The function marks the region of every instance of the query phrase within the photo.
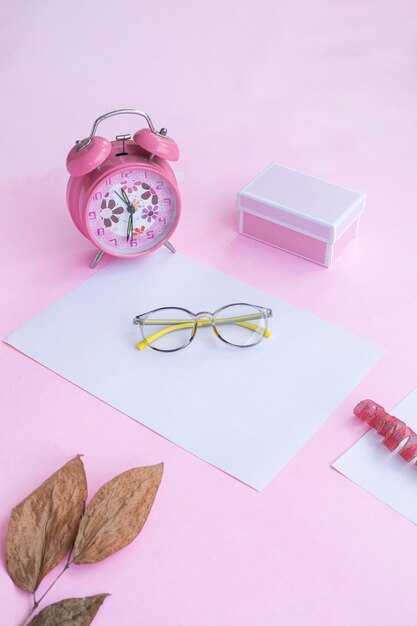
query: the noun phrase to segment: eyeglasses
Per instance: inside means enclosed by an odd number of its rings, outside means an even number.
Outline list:
[[[136,316],[133,321],[133,325],[139,325],[143,339],[136,346],[140,351],[148,346],[155,350],[166,352],[173,352],[184,348],[192,342],[199,327],[211,327],[219,339],[230,345],[242,348],[250,347],[256,345],[265,337],[270,338],[272,334],[268,327],[268,318],[272,317],[272,309],[244,303],[237,303],[228,305],[220,308],[213,313],[203,311],[195,314],[186,309],[175,307],[163,307]]]

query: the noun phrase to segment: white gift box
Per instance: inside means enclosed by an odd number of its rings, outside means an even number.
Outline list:
[[[347,188],[281,165],[273,163],[248,184],[238,193],[237,204],[239,212],[239,233],[271,245],[327,267],[331,265],[334,260],[357,234],[359,219],[365,207],[366,194]]]

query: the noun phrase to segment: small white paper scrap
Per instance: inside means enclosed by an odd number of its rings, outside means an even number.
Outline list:
[[[405,462],[396,451],[391,452],[382,444],[383,438],[372,428],[356,443],[333,464],[334,468],[413,522],[417,524],[417,468],[414,464]],[[389,412],[402,420],[410,427],[417,432],[417,387],[393,409]]]
[[[181,255],[162,250],[144,258],[115,261],[69,293],[8,337],[6,341],[22,352],[99,398],[215,466],[257,489],[261,490],[313,434],[376,363],[385,351],[382,347],[242,282]],[[134,345],[140,340],[138,327],[131,324],[135,315],[163,306],[180,306],[195,312],[205,310],[211,311],[233,302],[246,302],[272,308],[274,316],[269,322],[274,335],[252,348],[244,349],[233,348],[218,340],[209,327],[199,329],[196,338],[186,349],[172,353],[160,353],[148,348],[138,352]]]

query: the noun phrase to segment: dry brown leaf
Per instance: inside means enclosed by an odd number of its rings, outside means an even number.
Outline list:
[[[156,465],[131,469],[117,476],[104,485],[92,499],[81,521],[74,548],[74,562],[78,564],[95,563],[100,561],[129,544],[140,532],[149,514],[162,477],[163,469],[163,463]]]
[[[9,524],[6,549],[6,562],[7,572],[17,586],[29,592],[34,592],[45,575],[57,565],[71,548],[74,542],[85,505],[87,494],[87,486],[84,468],[81,458],[77,456],[67,463],[51,476],[37,489],[13,509]]]
[[[104,600],[109,594],[99,594],[94,596],[82,598],[70,598],[50,605],[46,607],[35,616],[28,626],[88,626],[94,618]]]

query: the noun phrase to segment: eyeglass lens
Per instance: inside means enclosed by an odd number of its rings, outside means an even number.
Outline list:
[[[194,319],[186,310],[175,308],[159,309],[152,312],[144,319],[142,320],[141,327],[142,336],[152,348],[163,351],[172,351],[180,349],[190,343],[195,331],[196,323]]]
[[[224,307],[217,313],[214,321],[217,334],[226,342],[233,345],[242,347],[254,345],[258,343],[264,338],[267,327],[267,318],[261,309],[247,304],[237,304]]]

